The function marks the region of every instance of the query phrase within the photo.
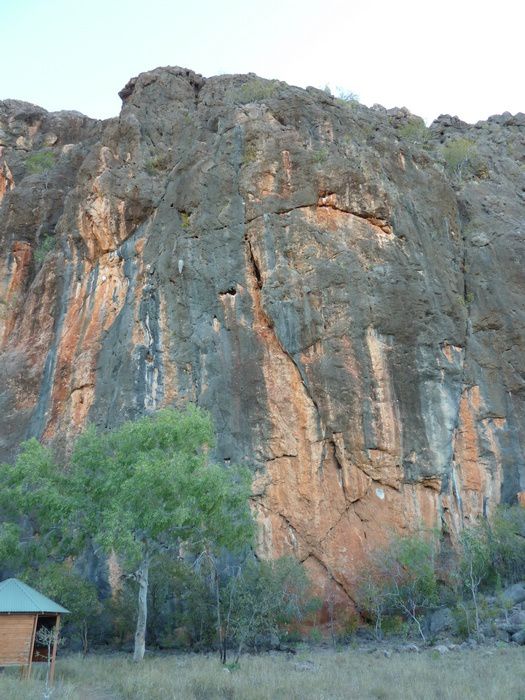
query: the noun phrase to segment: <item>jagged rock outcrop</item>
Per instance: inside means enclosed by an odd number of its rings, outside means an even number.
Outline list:
[[[396,531],[410,531],[422,523],[453,534],[464,520],[525,495],[525,275],[525,115],[503,115],[473,126],[442,116],[427,131],[405,110],[368,109],[356,103],[343,103],[315,88],[304,90],[246,75],[205,78],[180,68],[161,68],[135,77],[123,90],[121,116],[102,122],[69,112],[51,114],[34,105],[13,101],[0,102],[1,388],[0,436],[3,459],[11,459],[21,439],[35,434],[63,451],[88,420],[106,427],[166,404],[197,402],[213,412],[218,432],[217,460],[249,463],[254,469],[254,507],[261,526],[261,551],[271,556],[294,551],[321,585],[333,586],[342,600],[352,595],[353,579],[366,551]],[[454,149],[468,151],[468,169],[454,159]]]

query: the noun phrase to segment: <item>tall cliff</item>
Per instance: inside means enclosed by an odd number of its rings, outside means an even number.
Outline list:
[[[138,76],[123,88],[121,116],[101,123],[74,112],[51,113],[22,101],[0,101],[0,376],[0,442],[3,459],[11,459],[20,440],[34,435],[64,451],[88,420],[106,428],[161,406],[196,402],[213,413],[218,433],[217,460],[249,463],[254,471],[253,502],[261,527],[261,551],[271,556],[294,551],[321,585],[330,584],[342,598],[352,593],[352,579],[366,551],[396,531],[409,531],[424,523],[454,535],[463,520],[491,510],[496,503],[525,497],[525,233],[525,115],[506,114],[473,126],[442,116],[427,130],[405,110],[372,109],[338,100],[314,88],[303,90],[250,75],[204,78],[188,70],[164,67]]]

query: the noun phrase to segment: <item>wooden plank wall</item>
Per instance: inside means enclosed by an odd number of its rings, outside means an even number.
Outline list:
[[[28,663],[30,648],[32,640],[33,629],[35,614],[0,614],[0,666],[15,665],[24,664]]]

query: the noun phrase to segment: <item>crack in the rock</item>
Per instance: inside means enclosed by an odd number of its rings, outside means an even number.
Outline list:
[[[246,235],[247,249],[248,247],[249,258],[256,283],[257,289],[260,290],[262,289],[262,279],[259,266],[256,260],[251,242],[251,240]],[[273,325],[267,315],[262,308],[261,304],[261,312],[264,316],[264,319],[267,326],[269,328],[273,331]]]
[[[344,473],[344,467],[339,457],[337,445],[332,432],[332,436],[328,440],[328,442],[332,447],[334,459],[337,467],[341,473],[341,484],[345,501],[348,501],[351,505],[352,501],[349,498],[345,484]],[[358,498],[354,500],[359,500]]]
[[[315,208],[327,208],[360,219],[380,230],[387,235],[393,235],[393,227],[389,222],[372,214],[358,212],[343,208],[335,204],[332,200],[326,201],[330,195],[325,196],[321,196],[317,202],[315,202],[279,209],[269,212],[265,212],[244,220],[246,225],[261,218],[268,214],[282,215],[297,210]]]
[[[321,546],[333,530],[341,521],[348,512],[349,512],[353,505],[353,502],[349,502],[347,506],[344,509],[339,515],[335,522],[333,523],[319,540],[319,543]]]
[[[301,540],[307,545],[310,543],[305,542],[305,538],[300,532],[292,523],[287,516],[280,512],[273,511],[266,505],[260,500],[259,505],[262,509],[268,513],[275,515],[282,519],[285,523],[293,532],[296,539]]]
[[[77,386],[71,389],[70,395],[78,391],[80,391],[88,388],[92,388],[96,385],[93,383],[86,383],[79,386]]]
[[[355,599],[351,596],[345,585],[340,581],[330,569],[327,565],[318,555],[313,552],[311,552],[303,559],[299,562],[304,564],[309,558],[314,559],[326,572],[330,580],[334,582],[340,589],[349,600],[355,605],[356,603]]]
[[[456,414],[451,438],[452,442],[452,450],[449,476],[452,482],[452,493],[457,505],[459,515],[463,518],[463,506],[459,484],[457,482],[457,476],[455,468],[456,463],[456,446],[460,424],[460,414],[462,398],[470,385],[467,381],[467,355],[470,344],[472,332],[472,327],[470,313],[470,302],[469,297],[470,291],[468,287],[467,276],[467,240],[464,231],[464,226],[462,226],[462,232],[461,241],[462,245],[460,267],[463,278],[463,302],[466,309],[465,334],[461,372],[461,385],[458,398]]]
[[[270,212],[265,212],[256,216],[249,218],[245,219],[245,224],[248,224],[265,216],[269,214],[281,215],[289,213],[292,211],[302,209],[308,209],[316,206],[315,202],[306,204],[285,208]]]
[[[299,531],[284,514],[280,513],[278,513],[279,516],[293,532],[295,537],[296,536],[300,538],[301,538],[301,535]]]
[[[248,256],[250,261],[258,295],[257,304],[263,320],[267,328],[271,331],[277,345],[283,354],[288,358],[298,375],[307,397],[310,402],[315,409],[318,430],[322,440],[325,439],[326,431],[317,402],[310,391],[303,371],[300,365],[295,359],[292,353],[289,352],[283,344],[275,330],[273,322],[264,309],[260,297],[260,293],[263,287],[263,283],[262,276],[259,264],[256,259],[251,241],[246,233],[245,238],[247,244]]]
[[[370,522],[367,519],[362,517],[357,510],[354,510],[354,513],[360,521],[362,523]],[[366,539],[366,531],[363,530],[363,533]]]
[[[340,581],[334,573],[322,559],[316,554],[310,550],[309,550],[305,557],[298,560],[302,565],[310,558],[314,559],[325,571],[329,579],[334,582],[347,598],[355,605],[355,599],[350,594],[343,582]],[[299,531],[291,522],[287,516],[280,512],[276,513],[262,503],[259,503],[262,509],[281,518],[284,522],[293,532],[296,538],[303,541],[305,545],[308,545]],[[318,543],[322,544],[324,538]],[[344,510],[347,512],[348,508]]]
[[[266,464],[270,463],[279,459],[286,458],[291,458],[296,459],[298,456],[298,454],[289,454],[286,453],[282,454],[266,460]]]
[[[329,192],[325,192],[320,195],[316,206],[320,208],[327,208],[359,218],[380,229],[385,233],[389,235],[393,234],[393,227],[389,222],[372,214],[359,212],[343,208],[336,203],[336,197],[335,193]]]

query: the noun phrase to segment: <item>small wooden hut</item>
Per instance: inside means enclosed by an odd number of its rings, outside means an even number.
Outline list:
[[[48,661],[48,648],[38,644],[37,637],[40,628],[55,629],[56,633],[51,656],[50,683],[53,679],[61,614],[70,612],[26,584],[14,578],[9,578],[0,583],[0,666],[18,665],[24,667],[24,675],[29,676],[33,662],[39,662]]]

